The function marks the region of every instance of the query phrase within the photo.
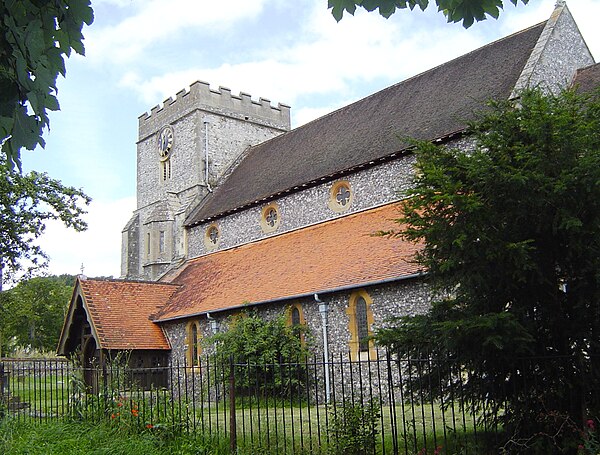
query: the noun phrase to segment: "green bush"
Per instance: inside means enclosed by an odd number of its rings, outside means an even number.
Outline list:
[[[253,313],[230,318],[228,330],[207,339],[207,346],[214,347],[214,360],[219,367],[215,369],[218,373],[215,379],[219,381],[226,381],[229,376],[231,361],[235,369],[236,394],[241,396],[274,397],[289,397],[298,396],[306,387],[308,378],[306,360],[308,350],[302,338],[303,326],[288,327],[283,315],[271,320],[266,320]]]
[[[377,440],[378,431],[378,423],[381,416],[381,406],[378,402],[368,401],[363,404],[359,403],[345,403],[334,406],[332,411],[328,429],[332,443],[330,453],[334,455],[364,455],[374,453]]]

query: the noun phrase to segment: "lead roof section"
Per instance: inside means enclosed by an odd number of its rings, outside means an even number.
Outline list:
[[[493,99],[508,99],[544,27],[544,22],[492,43],[412,78],[392,86],[291,131],[251,148],[245,157],[224,182],[189,214],[185,224],[190,226],[218,217],[302,186],[393,154],[406,149],[410,144],[409,139],[434,140],[462,131],[484,106],[486,101]]]
[[[190,260],[172,281],[181,286],[165,308],[153,317],[158,322],[181,318],[253,304],[284,300],[300,296],[310,296],[314,293],[329,292],[415,276],[420,272],[419,266],[411,261],[419,245],[396,238],[389,238],[372,235],[381,230],[400,229],[399,225],[394,221],[400,215],[398,202],[255,242]]]

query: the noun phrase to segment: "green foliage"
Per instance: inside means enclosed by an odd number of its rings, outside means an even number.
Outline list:
[[[93,12],[90,6],[90,0],[1,0],[0,8],[0,146],[5,154],[11,170],[15,163],[20,167],[20,148],[32,150],[38,145],[44,146],[43,131],[49,124],[48,111],[55,111],[59,109],[56,82],[59,73],[64,77],[66,73],[64,58],[70,56],[72,50],[82,55],[84,54],[82,28],[84,24],[90,25],[93,20]]]
[[[430,282],[439,297],[427,315],[403,318],[394,327],[379,332],[379,341],[411,357],[426,349],[441,360],[449,356],[464,365],[472,378],[485,378],[485,381],[470,380],[464,392],[505,406],[506,428],[521,433],[553,435],[562,424],[556,419],[540,419],[540,415],[559,415],[578,423],[600,411],[600,368],[600,221],[600,96],[582,97],[569,90],[558,96],[546,96],[535,90],[523,92],[518,102],[494,102],[480,121],[471,126],[473,149],[466,151],[418,143],[417,148],[417,170],[414,189],[404,207],[401,237],[424,244],[416,260],[428,269]],[[557,447],[545,447],[549,454]]]
[[[58,180],[52,179],[45,173],[32,172],[25,174],[10,171],[8,163],[4,157],[0,155],[0,272],[1,276],[0,285],[14,280],[18,272],[23,272],[27,275],[35,270],[42,268],[48,259],[35,240],[44,233],[46,220],[60,220],[67,226],[80,232],[88,227],[81,217],[87,212],[80,205],[88,205],[91,200],[82,190],[65,186]]]
[[[23,281],[11,289],[0,293],[0,343],[2,355],[11,355],[13,350],[18,346],[43,351],[55,351],[60,333],[66,310],[72,294],[72,285],[68,284],[73,280],[73,276],[65,275],[60,276],[38,277]]]
[[[150,455],[176,454],[180,455],[211,454],[229,455],[228,440],[222,436],[223,441],[202,436],[190,435],[179,435],[175,438],[165,438],[153,431],[126,434],[106,421],[102,422],[60,422],[56,421],[32,422],[6,420],[0,423],[0,452],[4,455],[39,454],[48,455],[81,454]]]
[[[448,21],[454,23],[462,21],[463,26],[466,28],[470,27],[475,21],[481,21],[486,19],[486,15],[497,19],[503,6],[503,0],[435,0],[438,10],[442,12],[446,17]],[[332,9],[332,14],[337,21],[341,20],[345,11],[353,15],[357,6],[361,7],[370,12],[378,9],[380,14],[387,19],[396,12],[396,9],[402,9],[419,7],[423,12],[429,5],[429,0],[328,0],[328,7]],[[510,0],[516,6],[519,0]],[[522,4],[527,4],[529,0],[521,0]]]
[[[359,402],[355,403],[341,403],[333,408],[330,412],[330,418],[328,430],[330,435],[331,445],[330,453],[344,455],[364,455],[376,453],[376,449],[378,430],[377,426],[381,415],[381,407],[379,403],[370,401],[363,404]]]
[[[285,397],[298,396],[299,392],[306,386],[307,376],[305,361],[308,351],[301,339],[302,327],[291,327],[286,325],[284,316],[269,320],[264,320],[254,313],[245,313],[240,316],[230,318],[228,330],[206,339],[207,346],[215,346],[214,360],[222,366],[217,369],[225,376],[219,380],[229,377],[231,359],[235,365],[236,393],[240,395],[256,395],[262,397]]]

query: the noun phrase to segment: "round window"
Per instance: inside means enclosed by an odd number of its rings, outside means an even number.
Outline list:
[[[266,206],[262,209],[261,218],[261,227],[264,232],[267,233],[275,231],[279,227],[280,221],[280,215],[278,207],[275,203],[273,203]]]
[[[330,196],[328,204],[331,210],[338,212],[342,212],[347,210],[350,206],[352,202],[353,198],[353,193],[349,182],[344,180],[345,181],[339,181],[333,184],[330,192]]]

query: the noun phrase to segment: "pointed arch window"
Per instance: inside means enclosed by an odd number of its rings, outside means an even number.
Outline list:
[[[198,321],[193,321],[187,324],[187,348],[186,359],[188,367],[193,368],[200,368],[201,344],[201,337],[200,326]]]
[[[365,299],[363,296],[359,296],[356,301],[355,316],[356,331],[357,335],[358,341],[359,352],[367,352],[369,348],[369,325],[367,315],[367,304]]]
[[[295,330],[299,337],[302,342],[304,342],[304,327],[306,323],[304,316],[303,310],[301,304],[295,303],[290,306],[287,311],[287,322],[290,327]]]
[[[297,307],[293,307],[291,311],[291,324],[292,326],[296,326],[300,325],[300,312],[298,308]]]
[[[374,360],[378,356],[372,338],[372,327],[374,320],[371,308],[372,300],[368,293],[362,289],[351,294],[347,311],[349,318],[349,327],[350,336],[349,347],[352,360]]]

